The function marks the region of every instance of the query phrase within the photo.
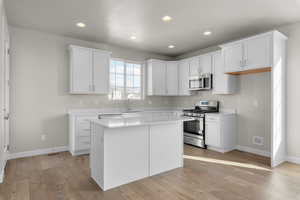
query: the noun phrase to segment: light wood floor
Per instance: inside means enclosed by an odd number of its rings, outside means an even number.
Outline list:
[[[184,162],[184,168],[172,170],[172,171],[138,181],[104,192],[103,193],[89,176],[89,166],[88,156],[73,157],[67,152],[50,155],[32,157],[14,160],[9,160],[6,172],[6,178],[4,183],[0,185],[0,200],[7,200],[95,200],[99,199],[112,200],[181,200],[185,199],[190,200],[194,199],[201,200],[237,200],[245,199],[262,200],[290,200],[300,199],[300,167],[297,165],[286,163],[277,168],[272,170],[268,167],[269,161],[265,158],[237,151],[234,151],[226,154],[222,154],[189,146],[185,146],[185,152],[186,158]]]

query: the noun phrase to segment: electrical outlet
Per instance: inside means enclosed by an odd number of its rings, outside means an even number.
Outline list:
[[[44,141],[46,140],[46,135],[44,134],[41,135],[41,140]]]
[[[253,136],[252,140],[253,144],[261,146],[264,145],[264,138],[259,136]]]

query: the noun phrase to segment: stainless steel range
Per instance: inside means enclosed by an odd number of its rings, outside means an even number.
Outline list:
[[[184,116],[186,116],[194,118],[194,120],[184,122],[184,143],[207,149],[205,142],[205,113],[219,112],[219,102],[217,101],[200,101],[196,104],[194,109],[187,110],[183,110]]]

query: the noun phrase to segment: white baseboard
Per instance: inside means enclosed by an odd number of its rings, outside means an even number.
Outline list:
[[[250,147],[237,145],[236,149],[242,151],[258,155],[266,157],[271,157],[271,153],[266,151],[255,149]]]
[[[68,146],[63,146],[61,147],[56,147],[44,149],[40,149],[31,151],[20,152],[16,153],[11,153],[9,156],[9,160],[14,159],[20,158],[29,157],[40,155],[43,155],[48,154],[61,152],[68,151]]]
[[[229,152],[234,150],[235,148],[225,149],[209,146],[207,146],[207,149],[215,151],[222,153],[224,153]]]
[[[296,164],[300,164],[300,157],[291,156],[287,156],[286,161]]]

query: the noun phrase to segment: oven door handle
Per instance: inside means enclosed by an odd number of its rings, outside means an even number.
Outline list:
[[[199,131],[202,133],[204,130],[204,118],[200,118],[199,121]]]

